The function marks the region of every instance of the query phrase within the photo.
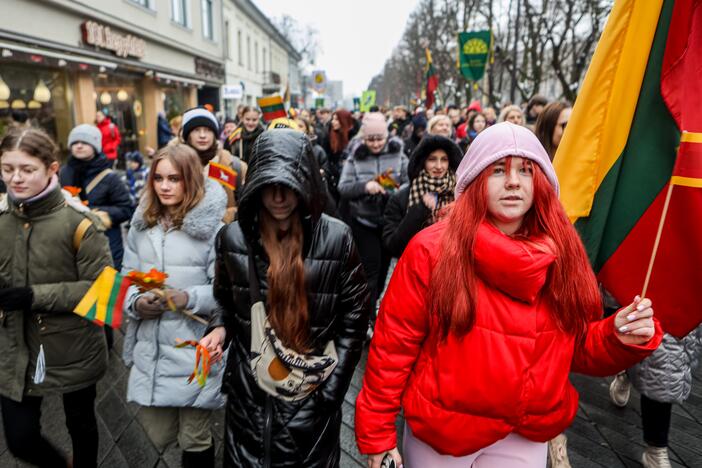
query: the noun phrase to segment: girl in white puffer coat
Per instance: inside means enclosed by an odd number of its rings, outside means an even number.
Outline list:
[[[155,158],[145,189],[145,195],[131,222],[124,259],[123,275],[133,270],[148,271],[153,268],[168,274],[166,293],[177,309],[190,311],[208,322],[220,312],[212,291],[215,258],[214,239],[221,226],[227,203],[227,195],[218,183],[202,177],[200,161],[194,150],[185,145],[166,146]],[[176,438],[183,452],[183,466],[214,466],[214,449],[210,426],[211,411],[222,406],[224,401],[220,391],[223,363],[213,365],[205,386],[201,388],[196,382],[187,383],[195,363],[195,351],[192,347],[176,348],[177,340],[200,340],[208,327],[178,311],[171,311],[167,299],[148,292],[142,294],[132,285],[124,303],[129,322],[124,351],[125,362],[131,366],[128,384],[127,399],[140,405],[140,421],[156,446],[161,451]]]

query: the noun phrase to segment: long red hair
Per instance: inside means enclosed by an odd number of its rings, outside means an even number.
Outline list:
[[[332,153],[337,154],[343,151],[346,147],[349,141],[349,132],[353,127],[353,118],[350,112],[344,109],[340,109],[335,111],[332,117],[332,119],[335,114],[340,124],[340,130],[334,130],[330,128],[329,137],[329,142]]]
[[[263,246],[269,258],[269,266],[267,272],[268,287],[267,304],[268,317],[272,327],[284,345],[300,353],[305,353],[309,351],[310,326],[309,321],[308,301],[305,284],[304,261],[302,257],[303,237],[303,230],[299,215],[293,214],[290,228],[285,232],[280,232],[266,210],[261,211],[261,238]]]
[[[538,165],[533,164],[533,205],[526,214],[517,236],[528,239],[543,236],[550,240],[549,246],[556,257],[543,288],[544,297],[549,304],[552,317],[559,329],[580,339],[584,336],[588,321],[601,313],[601,300],[595,276],[589,265],[588,257],[576,231],[568,219],[552,187]],[[491,168],[486,168],[468,187],[453,205],[447,217],[447,226],[442,237],[441,250],[431,275],[427,303],[433,321],[437,326],[436,337],[444,341],[451,332],[461,337],[471,330],[475,322],[478,280],[475,273],[473,249],[478,228],[487,215],[488,198],[486,184]],[[508,158],[508,167],[512,158]]]

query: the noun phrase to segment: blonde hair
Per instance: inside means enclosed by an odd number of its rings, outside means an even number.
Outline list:
[[[438,114],[431,118],[427,124],[427,133],[429,134],[433,134],[433,129],[435,125],[441,121],[445,121],[444,120],[448,122],[451,127],[452,125],[450,118],[446,115],[444,114]]]
[[[506,121],[508,115],[512,112],[518,112],[522,117],[522,123],[524,120],[524,113],[521,108],[515,105],[508,105],[503,108],[500,113],[498,119],[498,123]]]

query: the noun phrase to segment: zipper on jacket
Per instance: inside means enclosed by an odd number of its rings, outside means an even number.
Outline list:
[[[156,349],[154,361],[154,369],[152,377],[151,398],[151,404],[154,405],[155,388],[157,371],[158,363],[160,355],[160,325],[163,313],[158,318],[156,327],[155,340],[155,345]],[[161,267],[161,271],[165,273],[165,260],[164,256],[165,252],[165,229],[162,237],[161,248],[162,246],[161,255],[161,259],[162,263]]]
[[[271,399],[270,395],[266,395],[265,412],[264,442],[264,453],[263,468],[271,468],[271,449],[272,427],[272,410]]]

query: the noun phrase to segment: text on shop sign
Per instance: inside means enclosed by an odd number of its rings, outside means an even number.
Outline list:
[[[143,58],[145,55],[146,43],[143,39],[130,35],[125,35],[112,31],[109,26],[105,26],[93,21],[86,21],[81,26],[83,36],[83,40],[86,44],[113,51],[117,56],[124,57],[132,56],[138,58]]]

